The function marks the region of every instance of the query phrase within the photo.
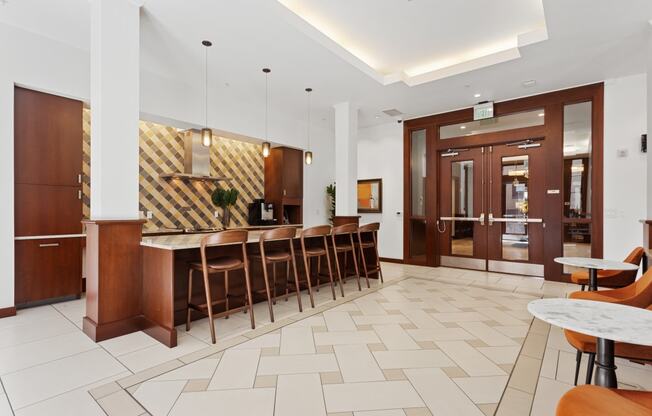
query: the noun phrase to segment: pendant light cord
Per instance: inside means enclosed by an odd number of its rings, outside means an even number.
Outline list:
[[[313,91],[308,91],[308,149],[310,152],[311,148],[311,92]]]
[[[205,127],[208,128],[207,116],[208,112],[208,91],[207,93],[208,87],[208,46],[206,46],[205,49]]]
[[[269,72],[265,72],[265,140],[267,141],[269,140],[268,133],[268,78]]]

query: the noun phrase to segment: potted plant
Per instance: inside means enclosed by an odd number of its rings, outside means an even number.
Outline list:
[[[230,224],[231,216],[231,207],[236,203],[238,195],[238,191],[235,189],[224,189],[217,187],[213,192],[211,196],[212,201],[215,206],[222,208],[223,212],[222,220],[222,224],[224,228],[228,228]]]
[[[335,215],[336,209],[336,188],[335,183],[331,184],[326,187],[326,193],[329,200],[329,207],[330,215],[329,220],[332,224],[333,223],[333,219]]]

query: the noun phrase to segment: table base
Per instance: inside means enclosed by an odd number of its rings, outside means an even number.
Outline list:
[[[617,388],[618,383],[617,382],[616,369],[614,355],[614,341],[601,338],[597,338],[596,370],[594,380],[595,385],[610,388]]]

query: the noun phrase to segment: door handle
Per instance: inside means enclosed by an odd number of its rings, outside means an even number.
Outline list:
[[[57,247],[61,244],[57,243],[41,243],[43,244],[39,244],[40,249],[41,248],[52,247]]]
[[[493,223],[494,222],[513,223],[541,223],[544,221],[540,218],[492,218]]]
[[[483,213],[481,213],[479,219],[480,225],[484,226],[485,224],[485,214]]]
[[[489,213],[488,216],[488,224],[489,226],[493,225],[494,221],[494,218],[493,213]]]

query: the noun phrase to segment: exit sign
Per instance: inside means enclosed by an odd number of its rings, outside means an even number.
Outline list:
[[[486,102],[478,104],[473,107],[474,111],[474,120],[479,120],[486,119],[494,117],[494,102]]]

